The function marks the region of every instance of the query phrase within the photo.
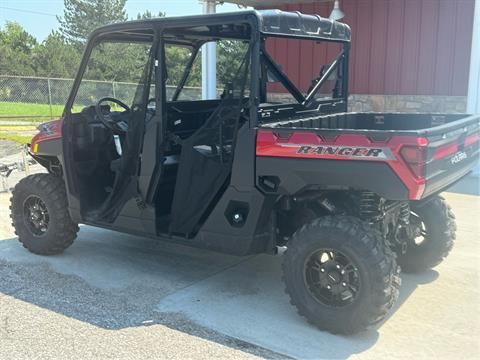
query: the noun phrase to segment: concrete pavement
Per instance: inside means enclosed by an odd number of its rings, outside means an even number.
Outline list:
[[[435,269],[420,275],[404,275],[400,301],[388,320],[376,328],[352,337],[333,336],[309,326],[289,304],[280,279],[280,257],[261,256],[237,258],[83,226],[74,245],[61,256],[41,257],[28,253],[13,236],[7,220],[8,211],[6,194],[0,194],[0,359],[33,358],[241,358],[245,357],[333,359],[359,358],[363,359],[450,358],[474,359],[479,357],[480,319],[479,265],[480,261],[480,226],[477,219],[480,212],[480,197],[452,194],[445,195],[457,214],[458,235],[455,247],[449,258]]]

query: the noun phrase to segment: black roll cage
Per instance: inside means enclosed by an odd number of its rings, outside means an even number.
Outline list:
[[[82,219],[79,186],[76,180],[73,159],[74,150],[72,146],[75,127],[72,120],[77,117],[72,115],[73,104],[87,67],[93,48],[102,41],[123,42],[143,42],[151,44],[151,51],[135,96],[135,106],[131,112],[133,123],[129,125],[125,136],[127,147],[120,159],[121,168],[117,169],[113,189],[99,209],[92,214],[93,219],[110,222],[116,218],[127,201],[135,201],[139,204],[152,204],[163,172],[163,162],[169,133],[165,119],[168,114],[165,81],[165,44],[174,44],[192,47],[198,49],[203,43],[220,39],[233,39],[249,41],[250,77],[249,86],[244,82],[241,94],[245,101],[238,111],[243,121],[241,128],[234,129],[244,134],[257,126],[261,119],[271,116],[291,116],[312,111],[325,113],[346,110],[348,70],[348,51],[350,40],[349,26],[316,16],[276,11],[246,11],[242,12],[172,18],[149,19],[109,25],[98,29],[92,33],[87,45],[63,113],[63,150],[65,175],[71,203],[71,211],[75,218]],[[343,99],[315,100],[317,107],[307,109],[304,105],[305,98],[293,84],[290,88],[302,102],[291,104],[261,104],[261,86],[264,79],[264,62],[260,59],[266,38],[271,36],[343,43],[345,56],[342,90]],[[152,81],[155,85],[155,100],[156,110],[149,122],[147,132],[145,121]],[[270,67],[286,84],[289,80],[272,61]],[[229,165],[231,173],[239,171],[232,161]],[[183,75],[182,87],[188,74]],[[145,217],[152,215],[146,210]],[[181,89],[176,90],[177,99]],[[244,151],[235,151],[238,155]],[[246,92],[249,87],[248,97]]]
[[[298,103],[303,103],[305,99],[303,95],[288,77],[278,66],[266,51],[262,49],[260,56],[261,60],[266,67],[282,84],[292,96],[296,99]]]
[[[323,72],[319,78],[314,79],[315,84],[309,92],[304,96],[302,93],[276,63],[262,45],[259,56],[261,64],[264,65],[295,99],[301,106],[308,107],[315,102],[315,96],[334,71],[338,70],[339,64],[347,62],[347,55],[348,49],[344,47],[329,66]],[[195,46],[188,47],[192,49],[192,53],[186,65],[185,70],[180,81],[177,86],[171,101],[177,101],[179,96],[185,85],[192,70],[193,64],[196,59],[200,49],[206,42],[203,41]],[[344,80],[349,80],[340,75],[340,89],[336,85],[333,96],[334,99],[342,98],[346,101],[348,94],[341,94],[347,87]],[[341,72],[342,74],[346,71],[344,67]],[[256,76],[251,78],[259,78]]]
[[[199,52],[200,47],[194,47],[196,48],[192,48],[192,52],[181,79],[173,95],[171,100],[173,101],[177,101],[179,96],[185,85],[187,81],[193,67],[193,65],[197,56]]]
[[[192,66],[201,46],[206,42],[224,38],[253,41],[252,51],[250,96],[250,127],[256,127],[258,108],[260,104],[262,73],[262,64],[267,67],[293,96],[299,104],[289,104],[300,110],[315,104],[317,109],[330,102],[325,100],[315,100],[315,95],[341,61],[343,65],[341,70],[342,74],[341,91],[336,91],[339,97],[330,100],[336,102],[341,100],[346,108],[348,93],[348,59],[350,44],[350,29],[347,25],[321,18],[320,16],[269,10],[270,11],[245,11],[233,13],[165,18],[133,21],[109,25],[98,29],[92,33],[88,42],[70,94],[63,113],[64,117],[71,114],[72,107],[90,57],[93,48],[102,41],[131,42],[160,42],[156,52],[152,54],[156,68],[155,82],[161,84],[158,68],[166,65],[159,63],[161,50],[165,44],[184,45],[192,48],[192,56],[171,100],[176,101],[187,80]],[[305,97],[266,52],[264,46],[264,39],[269,36],[296,39],[342,43],[344,48],[334,61],[326,70],[310,92]],[[217,28],[225,25],[248,24],[250,28],[250,38],[246,38],[234,33],[230,33],[223,37],[221,33],[215,34]],[[162,101],[166,101],[163,89],[157,89],[156,98],[157,109],[165,108]],[[209,29],[210,33],[200,34],[187,30],[193,28],[202,26]],[[175,36],[169,38],[165,31],[176,28]],[[312,29],[313,24],[318,27]]]

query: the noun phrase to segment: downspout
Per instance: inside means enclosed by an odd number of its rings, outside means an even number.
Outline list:
[[[470,62],[469,79],[467,101],[467,112],[473,114],[480,114],[480,0],[475,0],[473,20],[474,19],[472,38],[471,55]],[[480,163],[478,163],[473,172],[473,175],[479,177],[480,175]]]
[[[216,86],[216,46],[215,42],[210,42],[202,46],[202,99],[217,99]],[[216,0],[203,0],[203,14],[212,14],[216,13]]]

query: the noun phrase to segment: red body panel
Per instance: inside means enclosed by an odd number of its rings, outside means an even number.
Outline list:
[[[62,134],[63,118],[46,123],[42,124],[38,127],[40,131],[32,139],[30,146],[33,151],[35,149],[35,145],[45,141],[54,140],[61,138]]]
[[[415,176],[400,155],[401,148],[406,146],[425,147],[428,145],[427,139],[407,136],[394,136],[384,141],[375,141],[364,135],[347,134],[338,136],[333,139],[325,139],[312,132],[293,132],[289,138],[280,138],[274,132],[265,130],[260,130],[257,135],[256,150],[256,156],[268,156],[279,157],[341,160],[380,161],[387,163],[402,181],[409,190],[409,198],[412,200],[420,199],[423,193],[425,186],[425,178]],[[335,154],[318,153],[314,151],[306,153],[299,152],[302,146],[310,146],[315,148],[322,147],[332,147],[337,149]],[[377,156],[367,155],[371,149],[381,149],[382,156]],[[352,149],[352,151],[345,151],[341,154],[342,149]],[[358,155],[354,155],[356,151]]]
[[[257,134],[256,147],[256,156],[271,157],[279,157],[326,160],[340,160],[373,161],[386,163],[401,180],[408,189],[410,200],[419,200],[422,196],[429,178],[425,176],[425,168],[430,161],[435,161],[453,155],[462,149],[473,145],[480,141],[480,133],[474,133],[468,136],[460,143],[449,143],[435,149],[434,153],[427,159],[427,153],[429,142],[427,138],[416,136],[393,136],[384,140],[378,141],[364,134],[341,134],[331,138],[326,138],[314,132],[302,131],[280,134],[270,130],[259,130]]]

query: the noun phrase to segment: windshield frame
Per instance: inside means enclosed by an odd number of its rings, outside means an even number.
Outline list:
[[[146,28],[142,31],[148,31],[147,33],[140,35],[133,34],[128,35],[122,32],[115,32],[100,34],[96,33],[101,29],[97,29],[90,37],[82,56],[81,62],[78,69],[68,98],[63,111],[62,117],[64,118],[72,114],[73,107],[78,94],[79,89],[83,80],[88,67],[89,62],[91,58],[93,50],[99,45],[103,43],[128,43],[149,44],[151,45],[151,49],[148,60],[145,65],[146,66],[149,61],[154,60],[155,55],[153,50],[155,46],[155,28]]]

